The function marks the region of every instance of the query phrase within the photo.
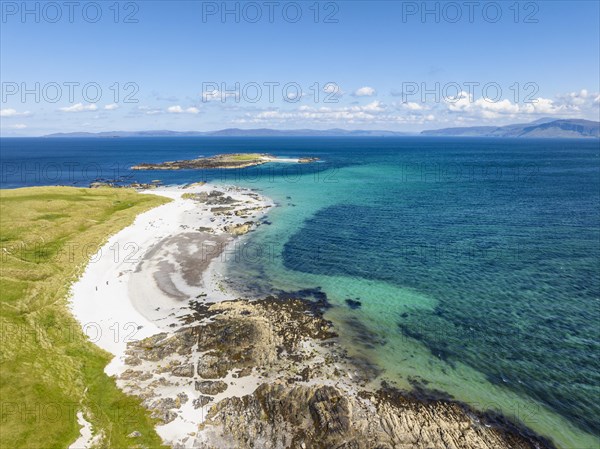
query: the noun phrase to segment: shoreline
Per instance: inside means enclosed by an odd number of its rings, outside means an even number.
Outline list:
[[[249,190],[235,187],[200,183],[193,185],[164,187],[143,191],[139,193],[164,196],[174,200],[137,216],[134,223],[111,237],[91,259],[80,278],[70,289],[69,309],[92,342],[114,356],[105,369],[105,374],[119,378],[129,368],[125,362],[127,345],[178,328],[181,317],[187,314],[188,300],[182,301],[183,294],[192,289],[201,289],[213,299],[225,300],[230,298],[209,275],[216,273],[212,265],[220,263],[221,254],[239,240],[238,233],[242,235],[258,225],[258,218],[274,205],[272,201]],[[190,246],[195,246],[196,252],[183,258],[188,262],[203,260],[205,266],[198,272],[189,274],[188,281],[177,275],[185,252]],[[170,439],[171,430],[156,427],[162,439]],[[200,235],[200,240],[180,242],[181,236]],[[165,258],[170,258],[171,265],[165,266]],[[92,434],[84,445],[91,444]]]
[[[273,206],[272,201],[252,193],[253,197],[244,198],[251,191],[234,187],[205,184],[194,186],[173,186],[141,191],[140,193],[167,197],[173,201],[138,215],[134,223],[111,237],[91,259],[80,278],[71,288],[69,303],[72,313],[83,326],[87,326],[87,334],[94,343],[114,355],[123,353],[127,342],[133,338],[138,339],[147,337],[168,329],[168,325],[158,326],[155,317],[149,318],[150,312],[141,301],[131,301],[131,288],[124,290],[133,280],[136,289],[149,287],[140,282],[140,273],[157,267],[141,270],[140,265],[147,261],[148,252],[156,251],[158,245],[165,243],[165,239],[180,235],[188,229],[194,231],[194,226],[208,232],[200,232],[205,240],[191,243],[201,244],[199,258],[210,259],[204,272],[210,272],[210,265],[219,259],[220,254],[211,248],[212,236],[221,237],[222,242],[217,242],[216,247],[225,250],[228,236],[233,243],[233,236],[224,229],[228,226],[243,226],[248,220],[243,217],[211,214],[209,210],[214,204],[203,206],[196,204],[194,199],[181,197],[187,195],[208,194],[212,192],[222,192],[223,196],[233,196],[234,200],[251,202],[256,214]],[[173,300],[171,292],[165,292],[164,286],[157,291],[151,287],[152,299],[168,306],[182,306]],[[130,339],[121,337],[111,326],[117,323],[125,324],[131,322],[139,325]],[[247,230],[256,225],[257,217],[254,222]]]
[[[243,235],[259,224],[259,219],[274,203],[250,190],[206,184],[155,189],[141,193],[167,196],[174,201],[139,215],[133,224],[110,238],[88,265],[81,279],[72,287],[71,310],[92,341],[115,356],[104,372],[116,377],[119,388],[142,399],[145,405],[162,423],[155,428],[163,440],[175,448],[232,447],[218,444],[222,436],[216,428],[239,439],[230,442],[238,448],[256,423],[233,429],[230,422],[222,420],[223,414],[242,414],[249,408],[258,406],[251,401],[259,395],[270,404],[299,393],[297,414],[311,416],[313,427],[322,411],[330,419],[352,422],[359,428],[378,426],[376,422],[362,416],[349,416],[345,409],[371,411],[372,415],[396,419],[408,410],[414,415],[410,420],[392,424],[392,440],[385,440],[389,429],[381,429],[381,443],[395,444],[415,438],[414,429],[419,426],[430,427],[433,433],[412,447],[426,447],[449,438],[473,448],[553,448],[552,444],[514,423],[471,410],[463,404],[447,399],[427,399],[383,385],[379,388],[369,385],[369,370],[349,358],[337,344],[332,324],[323,319],[321,307],[310,304],[308,300],[272,297],[255,301],[242,300],[223,290],[220,280],[225,262],[222,258],[243,241],[238,232]],[[264,448],[276,447],[275,440],[293,438],[296,425],[286,426],[285,435],[277,435],[280,417],[274,416],[270,435],[274,444],[264,442]],[[329,399],[315,410],[311,400],[324,395],[331,400],[349,401],[346,408],[324,411]],[[361,442],[365,436],[345,426],[344,432]],[[324,430],[332,445],[344,442]],[[263,441],[268,436],[255,434],[255,441]],[[121,248],[120,257],[115,258],[115,248]],[[198,255],[203,266],[197,270]],[[123,253],[138,256],[128,259]],[[225,201],[228,196],[238,204]],[[310,448],[310,436],[304,436]]]

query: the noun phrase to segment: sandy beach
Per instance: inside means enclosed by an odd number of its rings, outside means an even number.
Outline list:
[[[80,279],[71,288],[70,309],[92,342],[115,356],[106,369],[106,373],[119,378],[127,368],[125,361],[127,344],[167,332],[172,332],[181,326],[181,318],[189,313],[189,301],[201,297],[216,301],[231,299],[219,281],[218,273],[207,269],[211,264],[220,262],[220,256],[247,232],[256,226],[259,218],[273,205],[272,201],[248,190],[233,187],[204,184],[200,185],[158,188],[141,192],[171,198],[171,202],[139,215],[133,224],[110,238],[102,248],[93,256]],[[166,441],[172,441],[197,426],[198,422],[187,422],[183,419],[158,431]]]
[[[168,187],[144,191],[141,193],[160,195],[170,198],[174,201],[137,216],[135,223],[115,235],[94,255],[81,278],[72,287],[71,310],[93,342],[116,356],[122,355],[127,342],[142,339],[171,328],[182,308],[187,305],[187,301],[201,294],[223,298],[222,289],[202,276],[212,261],[217,259],[234,238],[239,228],[247,232],[273,203],[269,200],[247,190],[231,187],[220,187],[207,184],[188,188],[182,187]],[[200,202],[190,196],[211,194],[217,192],[215,198],[232,198],[230,207],[215,206],[215,202]],[[108,372],[113,373],[116,366],[111,365]]]

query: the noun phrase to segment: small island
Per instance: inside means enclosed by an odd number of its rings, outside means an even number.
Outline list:
[[[202,157],[190,160],[170,161],[158,163],[143,163],[133,166],[131,170],[169,170],[192,169],[229,169],[244,168],[275,162],[309,163],[318,161],[319,159],[315,157],[307,157],[291,159],[287,158],[278,158],[269,154],[251,153],[236,153],[234,154],[223,154],[207,157]]]

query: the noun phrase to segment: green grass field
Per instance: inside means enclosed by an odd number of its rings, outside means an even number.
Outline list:
[[[1,259],[0,282],[0,414],[0,447],[4,449],[28,448],[35,449],[65,448],[79,436],[76,412],[82,410],[95,431],[99,430],[105,435],[99,447],[119,448],[162,447],[161,442],[153,427],[154,423],[137,398],[127,396],[118,389],[113,379],[104,374],[104,369],[111,356],[88,341],[68,309],[67,298],[70,285],[82,272],[90,256],[113,234],[132,223],[136,214],[169,201],[165,198],[140,194],[128,189],[90,189],[63,187],[34,187],[12,190],[0,190],[0,243]],[[142,437],[128,438],[130,432],[141,431]]]
[[[249,162],[256,161],[260,161],[262,158],[264,156],[258,153],[249,153],[247,154],[237,154],[223,155],[222,158],[223,160],[237,162],[243,162],[247,161]]]

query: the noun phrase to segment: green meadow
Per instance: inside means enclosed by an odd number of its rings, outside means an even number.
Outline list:
[[[34,187],[11,190],[0,190],[0,243],[1,259],[0,282],[0,413],[0,447],[8,449],[23,448],[66,448],[80,435],[76,412],[81,410],[95,431],[104,434],[99,446],[112,448],[163,447],[154,429],[154,421],[136,398],[127,396],[118,389],[113,379],[102,371],[112,357],[91,343],[69,311],[67,301],[70,286],[82,272],[88,260],[110,236],[130,224],[139,213],[169,201],[165,198],[139,194],[130,189],[51,187]],[[127,436],[135,430],[142,435],[133,439]]]

